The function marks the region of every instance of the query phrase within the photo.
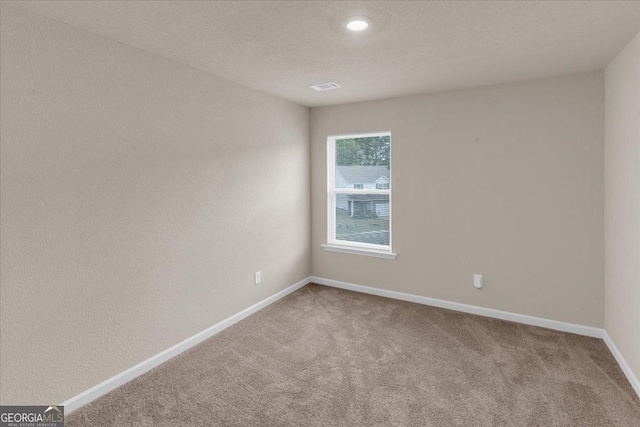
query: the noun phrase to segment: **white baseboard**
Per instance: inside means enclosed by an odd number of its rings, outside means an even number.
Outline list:
[[[640,380],[636,377],[628,364],[609,335],[606,330],[603,330],[603,337],[604,341],[620,366],[625,375],[631,384],[636,393],[640,398]]]
[[[399,292],[376,288],[312,276],[310,282],[314,283],[369,294],[426,305],[494,318],[561,331],[568,332],[591,337],[602,338],[603,329],[599,328],[586,326],[541,318],[471,305]]]
[[[310,283],[310,278],[308,277],[293,285],[226,319],[191,337],[116,375],[62,403],[67,414],[143,374],[225,329],[256,312]]]

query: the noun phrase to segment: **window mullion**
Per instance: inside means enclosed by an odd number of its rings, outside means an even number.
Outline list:
[[[335,194],[361,194],[365,195],[370,194],[377,194],[390,195],[392,190],[369,189],[358,190],[354,189],[344,188],[333,188],[331,191]]]

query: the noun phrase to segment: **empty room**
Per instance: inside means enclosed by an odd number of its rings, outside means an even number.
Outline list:
[[[0,427],[151,426],[511,426],[640,426],[640,1],[6,1],[0,2]]]

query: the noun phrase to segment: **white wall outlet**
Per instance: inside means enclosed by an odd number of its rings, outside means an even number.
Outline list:
[[[474,274],[474,285],[477,289],[481,289],[483,286],[483,276],[479,274]]]
[[[257,285],[261,283],[261,272],[259,271],[254,273],[254,283]]]

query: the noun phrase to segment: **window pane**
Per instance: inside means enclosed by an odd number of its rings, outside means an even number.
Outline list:
[[[390,135],[359,138],[336,139],[336,167],[335,188],[376,189],[383,184],[388,190],[390,182]]]
[[[389,195],[385,194],[336,194],[336,240],[390,246],[389,221],[390,216],[389,205]]]

